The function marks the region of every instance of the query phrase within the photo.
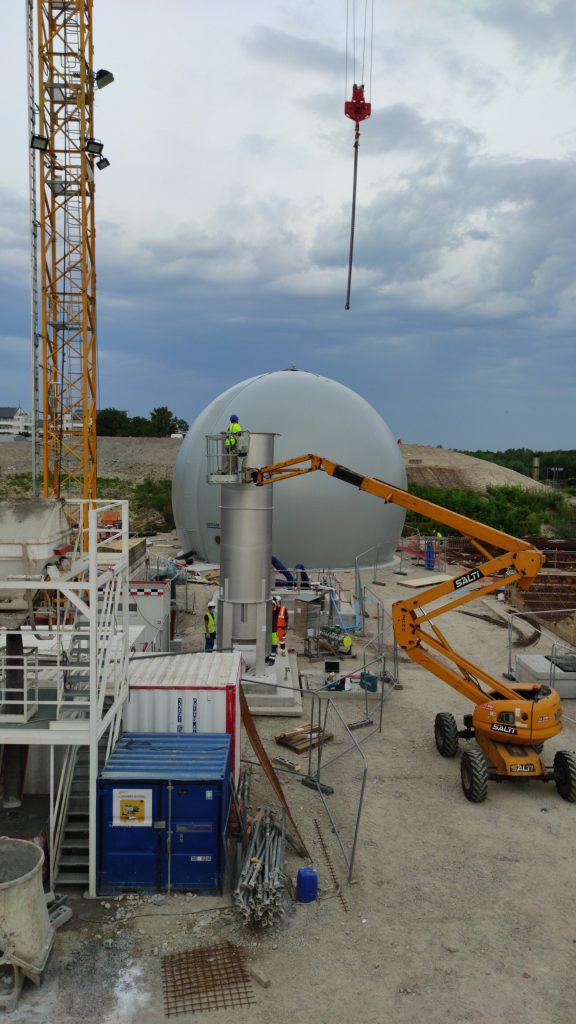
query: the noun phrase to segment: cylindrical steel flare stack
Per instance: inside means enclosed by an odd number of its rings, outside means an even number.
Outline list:
[[[220,583],[217,620],[217,648],[221,650],[230,649],[236,644],[256,645],[256,669],[261,672],[270,646],[271,626],[271,595],[273,492],[272,485],[258,487],[250,481],[249,470],[272,464],[274,457],[274,433],[250,433],[248,451],[238,478],[248,482],[228,483],[221,485],[220,516],[221,537],[220,550]]]

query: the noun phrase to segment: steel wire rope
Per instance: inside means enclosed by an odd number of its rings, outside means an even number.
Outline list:
[[[352,79],[356,81],[356,0],[347,0],[346,5],[346,51],[345,55],[346,81],[346,97],[348,90],[348,78],[349,54],[351,58]]]
[[[347,100],[348,88],[348,61],[349,39],[349,0],[347,0],[346,7],[346,20],[345,43],[345,79],[344,100]]]
[[[366,43],[367,18],[368,12],[368,0],[365,0],[364,13],[364,29],[363,33],[362,56],[362,76],[361,74],[362,84],[365,80],[365,65]]]
[[[374,0],[372,0],[371,7],[371,16],[370,39],[370,55],[369,88],[369,98],[371,101],[372,93],[372,81],[373,59],[373,48],[374,26]]]

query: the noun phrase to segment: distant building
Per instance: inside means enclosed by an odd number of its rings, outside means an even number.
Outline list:
[[[30,414],[26,413],[21,407],[0,407],[0,441],[5,440],[14,440],[20,437],[31,437],[32,423]]]

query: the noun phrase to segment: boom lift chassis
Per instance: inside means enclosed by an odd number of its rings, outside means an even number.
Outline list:
[[[515,583],[522,591],[529,588],[544,562],[544,556],[527,542],[427,501],[391,484],[356,472],[319,455],[307,454],[249,472],[253,483],[262,486],[319,470],[389,503],[395,504],[456,530],[470,541],[484,559],[482,563],[464,574],[430,587],[423,593],[395,602],[392,611],[395,638],[408,656],[473,702],[475,712],[464,716],[464,728],[459,730],[454,715],[444,712],[436,715],[434,731],[436,746],[441,755],[448,758],[457,756],[460,739],[470,740],[475,738],[480,750],[466,750],[461,756],[461,777],[464,794],[471,802],[478,803],[486,800],[488,780],[519,779],[538,779],[543,782],[554,781],[559,794],[568,802],[576,802],[576,756],[570,751],[557,751],[552,768],[546,767],[540,756],[544,742],[562,731],[562,708],[559,695],[549,686],[520,682],[509,687],[458,653],[439,629],[436,620],[444,613],[492,592],[501,586],[501,574],[506,573],[507,583]]]

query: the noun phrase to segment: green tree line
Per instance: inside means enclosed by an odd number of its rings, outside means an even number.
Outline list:
[[[130,417],[126,411],[110,408],[101,409],[97,413],[97,436],[144,437],[165,437],[175,433],[186,433],[190,425],[183,419],[179,418],[166,407],[162,406],[152,410],[148,419],[142,416]]]
[[[576,487],[576,450],[539,451],[526,448],[512,448],[501,451],[480,450],[472,451],[462,451],[462,453],[494,463],[531,477],[534,458],[538,457],[540,461],[540,482],[557,484],[562,488],[567,487],[572,488]]]
[[[409,488],[410,493],[448,509],[515,536],[537,536],[544,532],[557,537],[576,537],[576,516],[574,506],[567,503],[565,497],[557,491],[541,492],[526,491],[519,487],[511,486],[490,486],[485,494],[481,493],[411,484]],[[439,528],[444,535],[456,532],[409,511],[406,520],[407,524],[419,529],[423,533],[433,533]]]

